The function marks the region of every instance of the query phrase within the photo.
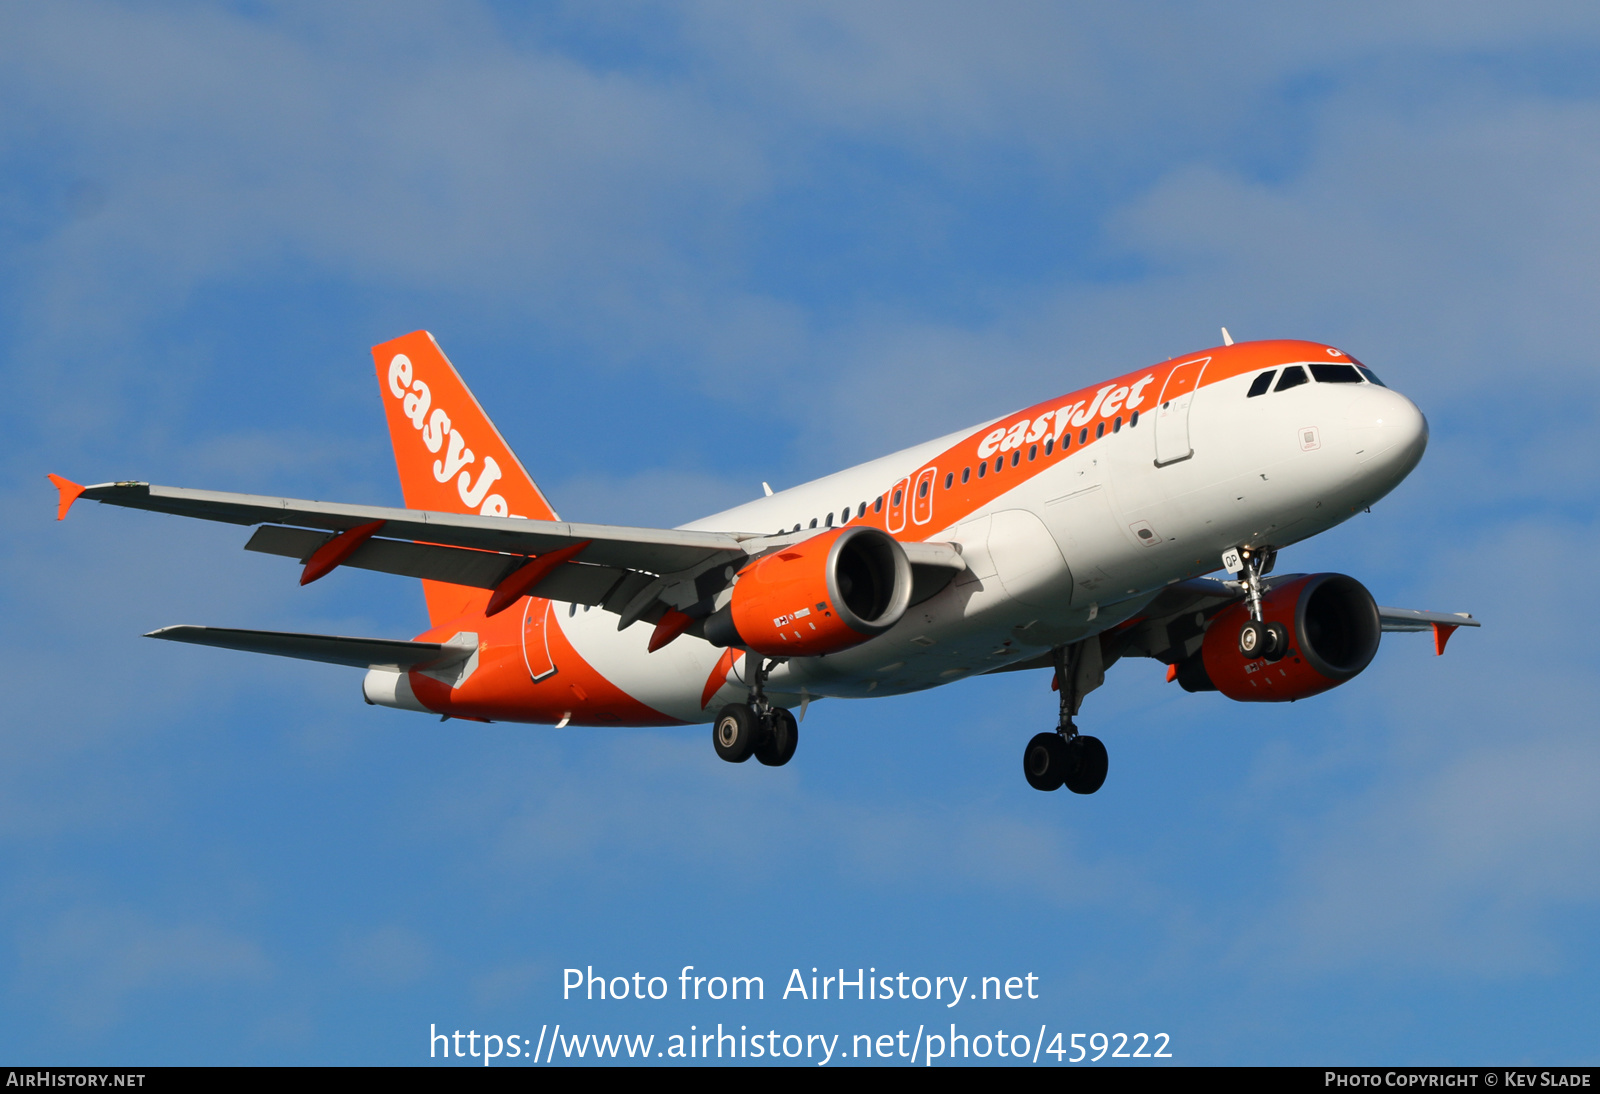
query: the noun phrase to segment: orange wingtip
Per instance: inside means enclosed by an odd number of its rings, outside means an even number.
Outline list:
[[[84,491],[86,487],[54,474],[47,474],[47,478],[59,490],[58,521],[63,520],[74,502]]]

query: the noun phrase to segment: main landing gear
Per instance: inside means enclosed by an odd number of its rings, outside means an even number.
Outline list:
[[[1024,774],[1031,787],[1043,791],[1053,791],[1064,785],[1076,794],[1093,794],[1103,785],[1108,771],[1108,754],[1099,738],[1079,734],[1073,721],[1082,697],[1087,643],[1099,643],[1097,636],[1068,646],[1054,648],[1053,652],[1060,695],[1059,725],[1056,731],[1037,734],[1029,741],[1024,754]]]
[[[1241,548],[1224,554],[1224,564],[1229,570],[1240,574],[1239,581],[1244,588],[1249,619],[1241,627],[1238,639],[1239,652],[1248,660],[1263,659],[1275,663],[1284,656],[1289,646],[1289,633],[1281,623],[1263,623],[1262,618],[1262,575],[1271,572],[1277,551],[1271,548]]]
[[[762,765],[783,766],[794,756],[798,741],[798,724],[789,710],[771,705],[766,699],[764,686],[773,661],[757,656],[754,681],[748,702],[727,705],[719,713],[713,725],[713,743],[718,757],[732,763],[742,763],[753,755]]]

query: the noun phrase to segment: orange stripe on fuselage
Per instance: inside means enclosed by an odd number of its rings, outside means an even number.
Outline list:
[[[507,611],[492,617],[466,616],[418,635],[418,641],[443,642],[460,632],[477,632],[480,645],[479,664],[471,676],[457,689],[414,670],[409,678],[414,693],[423,704],[441,714],[514,722],[555,723],[567,716],[574,725],[655,726],[684,724],[679,720],[644,705],[607,679],[578,653],[558,624],[561,613],[552,611],[546,616],[545,637],[556,672],[535,683],[530,677],[522,652],[523,611]],[[533,611],[544,611],[536,600]]]
[[[1277,340],[1234,344],[1176,357],[1155,366],[1122,375],[1010,414],[975,432],[887,487],[876,499],[869,499],[865,517],[857,517],[853,509],[848,524],[869,524],[905,540],[924,539],[967,518],[1067,456],[1087,450],[1111,435],[1118,416],[1127,428],[1133,410],[1140,412],[1140,429],[1151,428],[1142,419],[1154,409],[1170,372],[1192,362],[1206,361],[1196,390],[1248,373],[1308,360],[1355,363],[1347,354],[1331,355],[1326,344],[1294,340]],[[896,489],[911,495],[927,480],[931,497],[925,508],[915,504],[923,499],[909,496],[894,499]],[[987,463],[986,475],[979,477],[978,465]],[[1095,436],[1099,425],[1104,424],[1104,438]],[[1053,442],[1051,454],[1044,452],[1047,440]],[[945,488],[946,476],[953,476],[950,490]],[[1003,458],[1003,467],[996,472],[995,461]],[[961,482],[963,470],[969,471],[968,482]],[[1061,442],[1070,436],[1071,444],[1063,449]],[[997,437],[991,450],[984,442]],[[926,523],[913,523],[920,515]]]
[[[737,659],[744,655],[743,651],[730,648],[725,650],[709,674],[702,693],[701,708],[705,708],[716,694],[727,682],[728,675]]]

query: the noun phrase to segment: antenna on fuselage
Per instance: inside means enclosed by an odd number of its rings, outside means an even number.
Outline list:
[[[1223,338],[1223,342],[1225,346],[1230,346],[1234,344],[1234,342],[1226,327],[1222,327],[1221,331]]]
[[[773,490],[767,482],[763,481],[762,484],[765,496],[773,496]]]

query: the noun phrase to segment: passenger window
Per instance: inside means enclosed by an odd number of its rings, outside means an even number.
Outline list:
[[[1080,445],[1087,443],[1088,437],[1088,431],[1086,427],[1080,431],[1079,439],[1078,440]]]
[[[988,467],[987,461],[978,465],[978,476],[981,480],[986,475]]]
[[[1253,381],[1247,393],[1247,398],[1254,398],[1267,392],[1276,373],[1276,369],[1259,374]]]
[[[1140,415],[1138,410],[1134,410],[1132,413],[1128,424],[1130,428],[1136,428]]]
[[[1047,457],[1052,454],[1054,446],[1054,438],[1046,439],[1045,448],[1045,453]]]
[[[860,503],[857,513],[857,518],[863,518],[868,504],[864,501]]]
[[[1069,449],[1072,442],[1072,438],[1070,434],[1068,434],[1062,438],[1061,449],[1064,454]]]
[[[1314,363],[1309,366],[1313,377],[1318,383],[1361,383],[1361,377],[1353,365],[1339,363]]]
[[[948,490],[952,488],[954,480],[953,472],[947,473],[944,484],[944,488]]]
[[[881,512],[883,503],[883,498],[881,495],[874,499],[873,508],[875,513]]]
[[[842,511],[840,519],[840,523],[843,524],[848,523],[850,518],[851,510],[849,506],[846,506]]]
[[[968,484],[970,477],[970,466],[963,469],[961,480],[963,484]]]
[[[1038,452],[1038,447],[1036,443],[1030,447],[1028,459],[1029,458],[1030,462],[1036,459]]]
[[[1308,378],[1303,367],[1297,365],[1285,369],[1273,392],[1281,392],[1308,383]]]
[[[892,503],[893,506],[899,506],[902,502],[902,492],[898,487],[894,492]]]
[[[1386,386],[1371,370],[1364,366],[1358,366],[1360,372],[1369,382],[1378,386]]]
[[[834,518],[831,511],[825,516],[825,527],[831,528],[834,522]]]
[[[1115,418],[1113,428],[1113,433],[1120,432],[1124,421],[1120,415]]]
[[[818,523],[817,518],[811,518],[809,525],[810,529],[815,529]]]
[[[919,499],[927,497],[929,489],[929,481],[925,479],[919,484],[918,491],[918,497]]]
[[[1095,436],[1098,440],[1103,437],[1105,429],[1105,424],[1103,420],[1102,422],[1097,423]]]
[[[1021,454],[1020,450],[1013,452],[1011,464],[1014,467],[1020,463]]]
[[[1004,466],[1004,456],[996,457],[994,470],[998,473],[1002,471]]]

